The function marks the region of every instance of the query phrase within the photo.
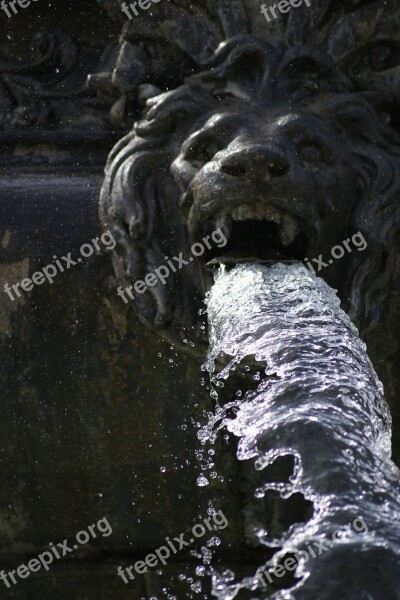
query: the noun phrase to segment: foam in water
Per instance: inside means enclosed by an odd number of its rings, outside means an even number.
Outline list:
[[[234,573],[214,574],[213,596],[225,600],[235,598],[241,590],[251,590],[250,598],[298,599],[307,600],[342,599],[363,600],[400,598],[400,533],[399,472],[390,459],[391,421],[382,388],[355,327],[341,309],[336,293],[323,281],[298,264],[242,265],[228,271],[222,266],[207,300],[210,329],[210,348],[206,367],[210,374],[216,406],[215,414],[201,433],[201,439],[212,443],[221,430],[238,437],[237,456],[240,461],[251,460],[257,486],[245,509],[248,531],[259,545],[270,551],[271,558],[250,577],[240,580],[235,579]],[[298,519],[278,533],[269,525],[268,494],[277,494],[289,513],[299,498],[312,507],[307,519]],[[285,481],[268,480],[268,467],[283,457],[293,458],[293,472]],[[270,573],[289,556],[295,556],[297,565],[288,584],[284,578],[258,577],[262,573]],[[229,382],[235,377],[245,382],[244,395],[239,398],[229,391]],[[329,541],[328,552],[311,551],[321,541]],[[366,527],[352,527],[356,519]]]

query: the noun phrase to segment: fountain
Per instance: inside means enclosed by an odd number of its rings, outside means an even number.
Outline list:
[[[48,8],[38,1],[10,20],[3,18],[0,126],[3,144],[2,213],[3,300],[1,310],[3,383],[1,531],[3,567],[8,572],[41,553],[51,540],[72,540],[78,531],[106,516],[114,533],[87,545],[48,574],[40,573],[16,584],[14,598],[65,598],[160,599],[261,598],[394,600],[399,597],[398,491],[400,456],[399,358],[400,240],[400,54],[399,50],[400,6],[398,0],[323,0],[279,2],[277,18],[266,20],[263,0],[144,0],[132,20],[122,8],[122,0],[73,1]],[[101,185],[100,226],[117,242],[110,254],[97,252],[50,284],[31,287],[30,278],[47,265],[101,237],[97,203]],[[204,255],[194,250],[220,230],[227,244],[210,243]],[[216,532],[206,525],[214,515],[226,515],[226,525]],[[21,298],[12,299],[6,290],[11,281],[25,286]],[[305,261],[324,281],[299,266]],[[225,264],[213,279],[209,268]],[[208,298],[209,332],[203,303]],[[384,394],[369,358],[385,386]]]
[[[121,48],[113,69],[100,75],[99,88],[116,100],[111,114],[119,124],[132,123],[133,128],[114,148],[107,162],[100,200],[100,218],[104,229],[111,231],[118,244],[112,254],[117,287],[140,286],[173,257],[183,256],[191,266],[143,288],[125,307],[175,348],[204,361],[210,339],[206,368],[210,371],[215,412],[201,430],[201,443],[217,446],[213,458],[217,464],[219,431],[237,442],[237,479],[226,477],[229,501],[245,523],[229,527],[235,540],[225,550],[227,564],[240,546],[242,563],[254,568],[250,574],[212,563],[213,596],[221,598],[372,599],[395,599],[400,579],[398,571],[398,471],[390,459],[390,418],[381,387],[362,341],[381,327],[388,299],[399,292],[397,282],[400,183],[398,101],[398,54],[394,51],[400,12],[396,3],[319,1],[298,7],[271,27],[252,0],[201,0],[195,3],[172,0],[155,6],[150,28],[137,20],[125,24],[121,38]],[[220,229],[228,242],[196,259],[191,249]],[[300,263],[307,257],[318,257],[324,280],[312,276]],[[203,472],[198,481],[201,492],[219,493]],[[347,246],[355,234],[368,241],[365,252]],[[208,291],[209,335],[200,315]],[[195,406],[207,412],[208,402],[198,389]],[[386,396],[394,410],[396,386],[392,382]],[[213,283],[209,268],[221,264],[225,265]],[[194,381],[193,370],[186,369],[179,382]],[[99,0],[111,14],[117,14],[112,1]],[[400,441],[397,433],[393,443],[398,457]],[[394,368],[386,379],[395,380]]]
[[[238,438],[237,457],[240,461],[252,461],[259,483],[248,503],[250,535],[273,552],[270,560],[251,576],[236,582],[233,573],[226,575],[215,573],[213,595],[222,600],[232,600],[242,589],[254,590],[252,598],[270,597],[278,599],[397,598],[400,584],[400,532],[399,471],[391,460],[391,418],[383,396],[383,390],[356,329],[342,309],[335,293],[323,280],[312,275],[303,265],[276,263],[270,265],[242,264],[231,269],[221,265],[207,302],[210,327],[210,347],[206,367],[210,375],[216,406],[215,414],[201,433],[202,443],[213,442],[221,431],[228,431]],[[278,492],[283,504],[298,494],[313,505],[309,519],[294,522],[278,535],[270,532],[271,513],[268,495]],[[268,469],[280,457],[292,457],[293,472],[282,481],[269,481]],[[231,377],[241,389],[237,394],[224,392]]]

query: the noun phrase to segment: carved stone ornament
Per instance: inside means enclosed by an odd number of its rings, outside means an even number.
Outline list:
[[[124,25],[120,51],[115,67],[103,81],[120,89],[120,96],[113,108],[114,119],[138,119],[131,132],[120,141],[109,156],[101,198],[100,214],[105,228],[111,228],[118,241],[114,256],[115,271],[125,287],[135,282],[174,255],[190,256],[190,245],[220,226],[229,240],[225,249],[213,249],[196,262],[196,268],[180,270],[133,300],[136,311],[149,324],[175,339],[202,337],[198,312],[211,281],[204,264],[223,253],[238,259],[271,259],[270,246],[278,244],[271,231],[271,222],[276,223],[281,253],[296,260],[318,257],[359,230],[369,242],[366,252],[353,252],[327,269],[324,278],[337,289],[346,309],[364,333],[376,324],[395,265],[395,239],[399,226],[400,170],[398,105],[400,93],[400,51],[397,38],[400,24],[400,9],[397,2],[343,2],[315,0],[310,9],[304,4],[269,24],[260,12],[260,4],[249,0],[188,2],[173,1],[161,2]],[[103,4],[116,15],[120,12],[110,1]]]
[[[6,132],[27,131],[32,137],[32,129],[37,132],[69,130],[84,131],[86,137],[93,131],[110,131],[109,109],[115,99],[104,94],[99,97],[95,85],[87,86],[88,73],[93,73],[91,81],[96,82],[96,73],[112,65],[115,59],[116,49],[115,44],[110,45],[102,54],[94,48],[79,47],[63,32],[42,32],[35,35],[31,42],[32,56],[26,63],[3,57],[0,63],[0,131]]]

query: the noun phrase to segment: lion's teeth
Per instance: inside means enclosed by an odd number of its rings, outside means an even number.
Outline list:
[[[235,207],[231,212],[231,216],[233,220],[238,221],[242,221],[254,219],[256,218],[254,208],[248,205],[242,205]]]
[[[275,208],[270,206],[266,206],[264,209],[264,214],[263,219],[274,222],[279,225],[282,221],[283,215],[282,217],[282,213],[279,210]]]
[[[223,215],[217,221],[217,227],[221,227],[224,232],[228,231],[228,236],[230,235],[233,221],[242,221],[257,220],[271,222],[275,223],[278,227],[279,239],[283,246],[289,246],[294,240],[299,231],[299,229],[293,217],[273,206],[262,203],[257,203],[252,205],[248,204],[243,204],[232,208],[229,215]]]
[[[261,204],[252,205],[248,205],[244,204],[233,208],[231,212],[231,216],[234,221],[259,220],[263,220],[272,221],[278,224],[282,221],[282,215],[280,211],[272,206],[268,206]]]
[[[232,228],[232,219],[230,215],[222,215],[216,219],[216,230],[220,229],[225,237],[228,239],[230,236]]]
[[[281,225],[279,229],[279,238],[281,242],[285,247],[290,245],[294,240],[298,232],[298,227],[295,221],[292,217],[287,215],[283,216]]]

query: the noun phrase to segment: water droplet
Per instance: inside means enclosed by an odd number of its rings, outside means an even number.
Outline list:
[[[257,498],[264,498],[265,496],[265,492],[263,488],[257,488],[254,493],[254,496]]]
[[[209,545],[214,546],[219,546],[221,544],[221,540],[216,535],[209,540]]]
[[[191,588],[191,590],[197,593],[200,593],[202,589],[201,582],[195,582],[190,586]]]
[[[208,480],[204,475],[200,475],[197,479],[197,482],[196,482],[199,487],[203,487],[209,485],[209,481]]]

